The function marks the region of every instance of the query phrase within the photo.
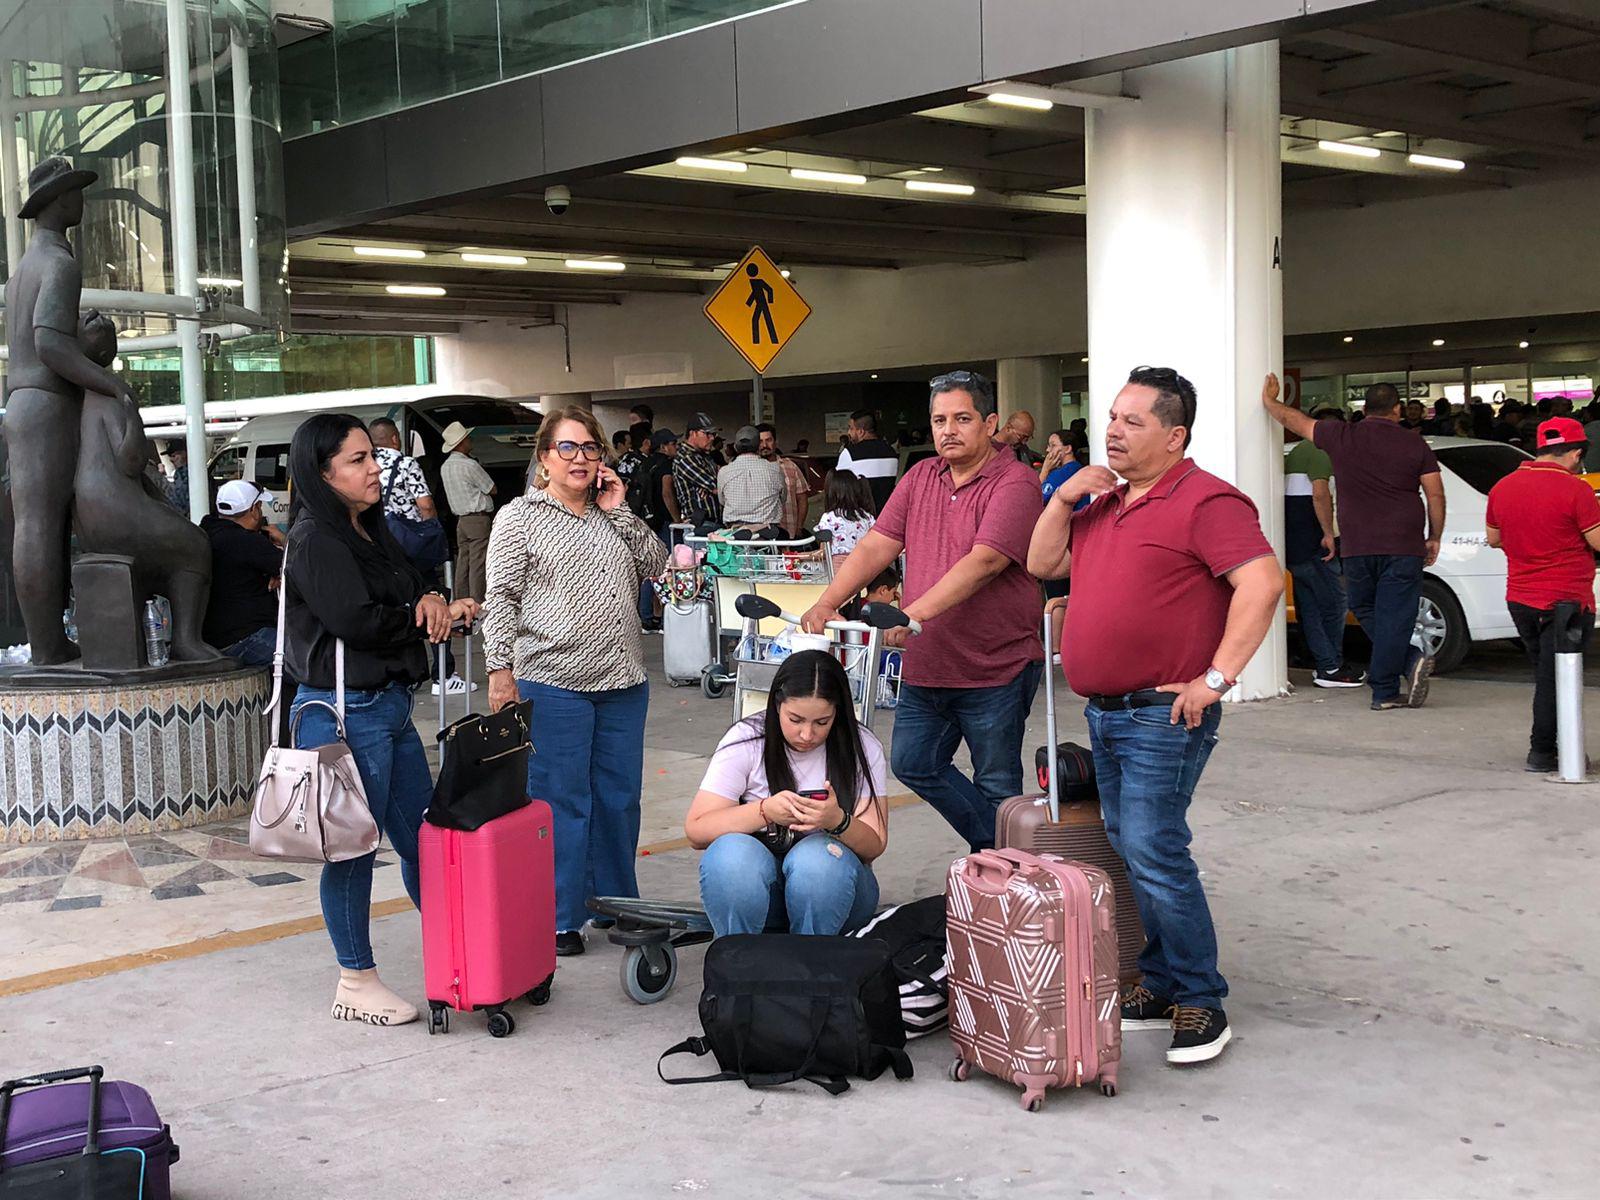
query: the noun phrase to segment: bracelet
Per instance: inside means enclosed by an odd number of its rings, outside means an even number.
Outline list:
[[[764,806],[766,798],[762,798],[758,804],[758,812],[762,819],[764,825],[771,825],[770,819],[765,814]]]
[[[853,822],[853,813],[847,810],[845,810],[843,820],[835,827],[826,831],[828,835],[837,838],[841,837],[847,830]]]

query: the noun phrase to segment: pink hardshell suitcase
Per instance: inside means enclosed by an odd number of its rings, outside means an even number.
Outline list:
[[[955,860],[949,872],[946,896],[950,1031],[957,1055],[949,1074],[964,1081],[974,1066],[1022,1087],[1021,1105],[1038,1112],[1048,1087],[1078,1087],[1096,1081],[1104,1095],[1115,1096],[1121,1044],[1115,900],[1111,881],[1101,868],[1055,856],[1011,850],[983,851]]]
[[[536,800],[471,832],[441,829],[425,821],[419,834],[424,972],[430,1007],[430,1032],[448,1032],[450,1011],[488,1010],[488,1031],[497,1038],[513,1033],[516,1022],[504,1006],[524,995],[534,1006],[547,1003],[555,970],[555,914],[552,812],[544,801]]]

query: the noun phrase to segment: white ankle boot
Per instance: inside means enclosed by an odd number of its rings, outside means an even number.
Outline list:
[[[376,969],[358,971],[342,968],[331,1015],[336,1019],[383,1026],[400,1025],[416,1021],[419,1015],[418,1010],[396,994],[380,981]]]

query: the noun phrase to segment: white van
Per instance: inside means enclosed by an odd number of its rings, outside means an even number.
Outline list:
[[[350,403],[328,404],[318,395],[313,408],[254,417],[246,422],[210,461],[208,472],[212,491],[230,479],[247,478],[275,496],[267,516],[274,525],[286,526],[289,512],[288,477],[289,449],[294,433],[313,410],[346,412],[368,422],[383,416],[395,421],[401,431],[402,446],[421,463],[442,518],[451,521],[439,474],[442,461],[442,430],[457,420],[473,434],[474,454],[498,485],[497,505],[523,493],[542,415],[527,403],[483,396],[443,393],[418,398],[370,400],[372,393],[350,393]]]

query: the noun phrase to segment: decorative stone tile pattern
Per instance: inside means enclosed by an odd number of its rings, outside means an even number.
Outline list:
[[[117,837],[175,830],[243,815],[248,809],[267,737],[263,708],[270,695],[270,676],[264,670],[250,669],[194,681],[76,691],[0,690],[0,846]],[[180,888],[200,886],[189,879]]]

